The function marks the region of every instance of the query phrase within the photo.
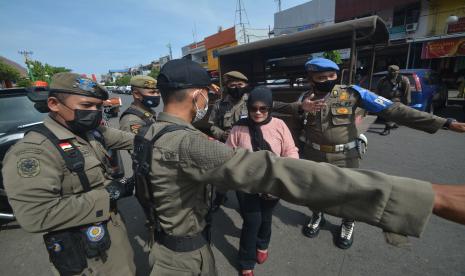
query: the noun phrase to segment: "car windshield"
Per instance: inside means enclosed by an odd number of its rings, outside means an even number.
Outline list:
[[[20,126],[38,122],[41,122],[46,115],[45,113],[40,113],[34,108],[34,104],[24,95],[17,95],[19,96],[0,97],[0,133],[5,133],[16,129]]]

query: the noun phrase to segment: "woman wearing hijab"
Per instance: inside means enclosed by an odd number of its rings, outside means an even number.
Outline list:
[[[272,93],[270,89],[264,86],[259,86],[252,90],[247,103],[248,118],[240,119],[232,129],[230,135],[225,143],[234,148],[239,147],[248,149],[253,151],[268,150],[280,156],[285,157],[298,158],[298,151],[289,129],[283,121],[277,118],[271,117],[272,97]],[[263,264],[268,257],[268,246],[270,241],[271,233],[272,212],[280,199],[267,194],[250,194],[242,192],[237,192],[238,199],[243,220],[243,224],[240,241],[239,256],[239,263],[242,275],[253,276],[253,270],[256,263]]]

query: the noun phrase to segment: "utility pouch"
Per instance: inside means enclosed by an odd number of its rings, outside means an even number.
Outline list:
[[[85,254],[88,258],[92,258],[101,257],[102,261],[105,262],[107,258],[106,251],[110,248],[111,242],[109,234],[107,228],[107,222],[95,224],[80,228],[80,232],[82,236]]]
[[[63,231],[59,231],[47,233],[43,237],[50,260],[58,271],[62,276],[80,274],[88,265],[83,246],[81,235],[78,231],[72,230],[65,230]]]

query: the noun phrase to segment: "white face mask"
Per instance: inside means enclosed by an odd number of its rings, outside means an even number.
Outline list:
[[[196,114],[194,120],[193,118],[193,123],[197,122],[203,119],[207,113],[208,111],[208,98],[203,95],[203,93],[199,92],[206,101],[206,104],[204,109],[199,109],[195,100],[195,95],[194,98],[194,102],[196,110]]]

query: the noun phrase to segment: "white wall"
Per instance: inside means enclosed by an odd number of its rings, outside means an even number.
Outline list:
[[[319,26],[330,25],[334,23],[335,13],[335,0],[314,0],[274,14],[274,28],[275,36],[297,32],[306,29],[314,28]]]

